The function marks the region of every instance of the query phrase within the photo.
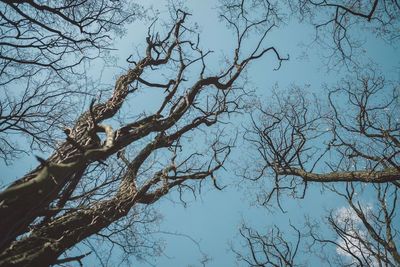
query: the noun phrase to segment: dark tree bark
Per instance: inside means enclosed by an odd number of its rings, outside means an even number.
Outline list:
[[[129,1],[93,1],[89,0],[75,1],[38,1],[34,0],[24,1],[0,0],[0,84],[1,88],[0,93],[0,156],[6,164],[11,164],[16,157],[24,153],[29,154],[31,149],[44,151],[49,147],[54,148],[59,135],[59,129],[71,124],[74,118],[67,115],[75,113],[74,106],[79,98],[92,95],[82,81],[89,78],[85,76],[85,63],[97,58],[104,58],[112,47],[113,41],[111,36],[122,36],[125,30],[125,25],[136,19],[141,18],[144,14],[140,6]],[[9,136],[17,136],[26,139],[30,144],[27,148],[15,141]]]
[[[175,188],[179,191],[191,187],[190,181],[200,181],[210,177],[218,189],[215,174],[223,165],[232,145],[232,141],[223,139],[219,134],[208,147],[202,146],[206,152],[203,156],[193,145],[189,149],[184,139],[196,130],[200,130],[217,125],[223,115],[239,111],[238,88],[234,86],[249,63],[270,52],[276,55],[279,62],[283,60],[274,47],[264,47],[263,42],[268,31],[261,35],[259,41],[249,55],[242,52],[242,43],[255,26],[264,21],[249,23],[237,32],[238,45],[230,62],[223,71],[215,75],[208,75],[205,61],[209,53],[200,50],[189,27],[184,24],[189,14],[181,10],[176,10],[176,22],[164,35],[158,33],[150,34],[146,37],[147,46],[143,57],[136,61],[129,60],[133,66],[117,79],[111,96],[103,101],[93,100],[87,110],[81,114],[72,127],[65,129],[66,139],[47,160],[38,157],[40,165],[0,193],[0,237],[0,266],[44,266],[57,263],[59,256],[88,237],[99,233],[129,215],[130,211],[140,206],[152,204]],[[162,100],[157,110],[136,120],[126,121],[116,129],[105,122],[116,116],[129,96],[146,87],[164,90]],[[166,82],[150,81],[145,78],[148,73],[168,70],[174,71]],[[152,159],[157,151],[164,151],[170,158],[163,157],[152,163]],[[135,153],[126,154],[124,150],[132,144],[136,145]],[[197,78],[187,72],[192,68],[199,71]],[[93,178],[94,184],[86,187],[85,183],[90,182],[90,175],[99,175]],[[100,166],[106,171],[90,173],[92,169]],[[107,177],[107,168],[113,174]],[[69,257],[73,260],[81,257]]]

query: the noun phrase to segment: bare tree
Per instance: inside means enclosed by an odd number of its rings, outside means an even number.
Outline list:
[[[32,149],[38,149],[42,152],[45,147],[54,146],[60,128],[71,123],[72,119],[64,115],[73,113],[71,102],[76,102],[83,94],[87,94],[87,90],[82,82],[76,82],[85,78],[85,71],[81,63],[100,57],[104,57],[112,48],[112,37],[123,35],[125,29],[124,25],[138,18],[142,17],[144,13],[138,5],[124,1],[29,1],[0,1],[0,84],[1,88],[0,97],[0,157],[8,164],[22,152],[28,153]],[[24,137],[31,143],[26,148],[12,141],[10,136]]]
[[[47,147],[54,147],[54,142],[59,135],[57,132],[74,119],[67,115],[72,113],[74,105],[71,103],[80,95],[86,95],[85,89],[76,88],[75,84],[69,84],[49,74],[41,77],[32,76],[26,77],[26,81],[18,83],[24,87],[19,93],[14,92],[6,87],[0,94],[1,98],[0,103],[0,156],[6,164],[13,164],[13,159],[22,153],[27,153],[32,149],[38,149],[42,152]],[[16,139],[25,139],[29,140],[29,144],[24,146],[21,142],[17,142]]]
[[[291,241],[290,237],[282,232],[282,226],[274,226],[266,235],[244,225],[240,231],[241,236],[246,242],[246,247],[249,255],[244,254],[243,250],[234,251],[240,261],[245,262],[247,266],[304,266],[301,258],[296,257],[299,249],[321,259],[324,265],[335,266],[398,266],[400,261],[398,248],[399,240],[399,231],[397,223],[398,188],[389,183],[381,184],[373,184],[370,189],[360,184],[348,182],[343,190],[334,185],[328,188],[346,201],[347,205],[342,207],[331,210],[325,218],[317,219],[307,218],[305,229],[302,234],[298,229],[291,225],[297,234],[296,240]],[[375,197],[371,200],[371,194]]]
[[[260,109],[252,116],[253,128],[247,131],[245,137],[254,147],[262,161],[249,172],[248,168],[244,173],[245,178],[255,180],[271,178],[269,185],[259,199],[262,205],[269,206],[274,200],[283,211],[282,197],[294,197],[303,198],[310,183],[318,183],[331,190],[346,200],[353,216],[342,218],[334,210],[328,215],[327,222],[336,235],[329,238],[323,238],[320,222],[309,224],[311,236],[301,237],[313,240],[313,254],[323,249],[322,255],[329,255],[324,250],[328,244],[336,247],[339,255],[322,257],[333,266],[348,264],[350,256],[352,266],[397,266],[400,262],[398,256],[398,225],[394,224],[396,213],[397,194],[400,178],[399,153],[400,123],[396,115],[399,110],[399,82],[388,81],[371,69],[358,75],[356,80],[352,76],[340,82],[337,87],[328,89],[328,100],[325,102],[299,88],[295,87],[284,95],[280,92],[275,92],[269,106],[260,103]],[[376,200],[367,205],[361,204],[363,200],[359,195],[364,191],[376,193]],[[347,184],[344,194],[341,190],[341,183]],[[255,242],[259,239],[253,236],[249,239]],[[250,245],[250,251],[254,253],[254,248]]]
[[[276,10],[280,20],[285,22],[294,17],[311,24],[317,30],[315,39],[328,54],[329,61],[328,69],[334,66],[343,67],[342,62],[347,68],[349,75],[334,88],[325,88],[326,98],[309,95],[297,85],[284,93],[277,88],[273,93],[271,99],[255,100],[248,105],[257,109],[251,116],[252,125],[246,125],[244,138],[254,147],[249,154],[249,166],[244,166],[242,175],[246,180],[257,181],[263,184],[258,200],[260,204],[268,208],[275,203],[284,212],[284,201],[288,198],[304,198],[310,183],[319,184],[324,188],[333,183],[338,188],[351,182],[358,189],[357,182],[368,188],[373,188],[387,197],[389,202],[397,200],[397,193],[384,194],[383,192],[397,192],[400,183],[400,124],[397,114],[400,110],[399,101],[399,81],[387,81],[377,70],[357,64],[365,59],[359,57],[364,46],[365,32],[370,37],[371,33],[395,46],[398,46],[399,6],[398,1],[358,1],[318,1],[228,0],[223,2],[224,9],[230,12],[242,14],[249,20],[261,14]],[[354,248],[339,247],[342,251],[353,252],[352,250],[366,251],[364,246],[370,245],[369,257],[353,264],[359,266],[376,263],[388,266],[399,264],[396,245],[399,241],[389,236],[380,236],[387,229],[393,229],[391,235],[396,236],[397,225],[389,224],[381,217],[385,213],[390,214],[391,210],[381,206],[381,197],[371,204],[376,212],[372,217],[366,216],[363,209],[354,202],[351,207],[361,221],[363,226],[369,229],[367,235],[359,235]],[[248,245],[249,257],[241,257],[249,266],[262,266],[268,261],[270,265],[287,266],[285,262],[273,263],[270,259],[276,255],[276,248],[266,234],[252,230],[242,237]],[[333,212],[328,219],[331,227],[343,242],[349,243],[356,229],[350,230],[349,226],[338,223]],[[352,201],[359,192],[355,190],[345,195]],[[379,234],[372,237],[373,233],[368,224],[372,225]],[[327,242],[319,242],[315,247],[325,247]],[[282,237],[286,245],[290,239]],[[395,215],[387,215],[390,221]],[[341,261],[338,265],[343,266],[345,262]],[[313,237],[320,233],[316,230]],[[389,252],[389,243],[393,252]],[[285,232],[280,228],[279,233]]]
[[[151,27],[146,38],[147,46],[143,56],[137,60],[127,59],[133,65],[117,79],[110,96],[106,99],[92,100],[86,111],[82,113],[71,127],[65,128],[66,139],[47,160],[39,157],[40,165],[0,193],[1,266],[40,266],[81,260],[86,254],[58,259],[66,251],[93,235],[99,236],[130,251],[130,246],[115,238],[116,233],[130,230],[134,220],[128,221],[134,211],[152,204],[175,188],[180,193],[186,190],[193,190],[194,183],[210,177],[217,188],[216,172],[222,168],[233,143],[231,136],[226,137],[222,129],[210,128],[205,135],[207,143],[202,142],[201,133],[221,121],[225,114],[240,112],[240,98],[244,93],[240,86],[234,86],[249,63],[269,52],[273,53],[279,61],[283,60],[274,47],[264,47],[263,42],[269,30],[264,31],[252,50],[243,51],[246,38],[260,22],[248,22],[237,27],[237,45],[233,57],[219,74],[209,75],[206,66],[206,58],[211,53],[200,50],[199,39],[185,21],[189,14],[181,10],[176,10],[174,24],[164,33],[158,33]],[[120,112],[130,96],[147,87],[163,90],[158,108],[151,114],[144,114],[134,119],[129,113],[124,122],[115,129],[117,123],[113,118]],[[162,72],[166,80],[153,79]],[[189,146],[189,136],[196,141]],[[235,26],[231,21],[227,20],[230,25]]]
[[[395,0],[342,0],[338,1],[320,0],[306,0],[288,1],[266,0],[224,0],[222,3],[224,9],[231,11],[240,12],[250,19],[258,14],[265,12],[275,12],[284,23],[289,22],[293,17],[302,24],[306,23],[315,28],[315,36],[311,42],[306,42],[310,45],[316,43],[320,49],[324,57],[328,59],[327,68],[341,68],[344,64],[350,71],[354,65],[360,68],[366,63],[361,60],[365,54],[365,46],[366,40],[372,36],[385,41],[387,44],[397,47],[400,36],[398,30],[400,22],[400,4]]]
[[[334,234],[333,237],[328,237],[318,230],[317,223],[307,223],[310,230],[310,236],[312,240],[311,249],[315,249],[317,254],[321,254],[324,260],[334,265],[361,266],[398,266],[400,262],[400,255],[397,247],[399,230],[396,226],[396,220],[398,220],[396,212],[398,201],[398,188],[394,187],[389,184],[374,184],[374,190],[368,194],[374,193],[378,204],[377,206],[359,196],[361,191],[359,186],[352,183],[348,183],[344,193],[333,187],[332,190],[345,199],[349,207],[343,207],[334,211],[331,211],[326,220]],[[329,254],[324,252],[329,246],[333,246],[337,253],[336,257],[325,257]]]
[[[246,242],[245,247],[247,247],[249,251],[249,255],[244,255],[242,251],[233,248],[239,262],[243,262],[248,266],[259,266],[257,267],[266,266],[301,266],[295,259],[298,252],[301,239],[300,231],[292,225],[290,225],[292,229],[296,234],[296,239],[293,243],[287,240],[278,226],[273,226],[268,233],[264,235],[255,230],[250,228],[244,224],[240,230],[240,235]]]
[[[389,183],[399,186],[400,175],[399,156],[400,124],[395,114],[399,109],[399,86],[396,82],[385,81],[384,77],[371,72],[358,75],[356,80],[352,77],[342,81],[337,87],[328,91],[328,108],[324,108],[320,99],[307,98],[305,92],[298,88],[293,89],[285,96],[276,93],[274,97],[274,104],[260,109],[259,115],[257,119],[253,117],[253,129],[246,134],[245,138],[253,144],[262,158],[264,165],[253,179],[263,177],[266,171],[272,171],[275,186],[267,200],[273,195],[279,196],[281,191],[289,190],[293,194],[299,193],[298,187],[302,185],[304,190],[300,191],[300,196],[304,194],[309,182],[321,183],[340,182]]]
[[[32,68],[42,68],[51,69],[61,76],[63,70],[70,69],[78,65],[86,58],[93,58],[98,56],[111,48],[111,33],[123,33],[124,29],[123,24],[131,21],[136,17],[140,16],[139,6],[135,4],[130,4],[125,1],[94,1],[90,0],[74,1],[50,1],[46,2],[31,0],[23,1],[1,0],[0,5],[0,76],[2,80],[2,84],[30,74]]]
[[[349,62],[358,63],[361,50],[365,41],[365,37],[360,32],[364,32],[371,33],[391,44],[396,46],[400,36],[398,31],[400,20],[399,21],[400,4],[395,0],[350,0],[334,1],[320,0],[316,1],[312,0],[300,0],[298,1],[288,1],[291,9],[300,19],[310,22],[316,29],[315,41],[322,45],[326,49],[331,52],[328,56],[334,64],[341,63],[349,64]]]

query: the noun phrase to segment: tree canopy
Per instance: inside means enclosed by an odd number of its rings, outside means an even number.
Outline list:
[[[231,245],[231,254],[241,266],[309,266],[308,255],[329,266],[396,266],[400,264],[398,209],[398,190],[400,186],[400,97],[399,77],[384,72],[384,68],[369,58],[368,37],[394,48],[398,48],[400,7],[397,1],[375,0],[312,1],[224,0],[218,3],[220,21],[232,38],[224,41],[230,49],[221,55],[202,38],[207,33],[194,20],[196,8],[190,10],[177,1],[167,2],[167,19],[159,12],[143,3],[127,1],[0,1],[0,156],[4,165],[26,170],[25,174],[4,185],[0,193],[0,266],[40,266],[82,264],[91,253],[105,267],[112,255],[101,255],[100,249],[106,243],[121,250],[118,261],[129,265],[133,256],[140,260],[154,257],[162,252],[162,242],[152,236],[152,226],[159,220],[156,205],[162,199],[175,195],[184,206],[187,194],[201,195],[204,187],[224,192],[226,188],[219,177],[228,174],[231,182],[244,189],[246,199],[268,216],[267,231],[254,226],[244,217],[237,233],[239,238]],[[260,75],[269,69],[276,73],[294,60],[290,51],[281,51],[279,39],[273,36],[291,23],[309,26],[315,36],[306,46],[306,54],[319,57],[327,73],[336,71],[338,79],[313,91],[306,85],[295,83],[284,89],[270,76],[271,83],[254,86]],[[303,206],[305,217],[289,213],[287,223],[281,223],[273,213],[286,214],[287,203],[294,200],[301,204],[309,195],[334,199],[342,205],[317,214]],[[116,39],[129,33],[136,20],[147,27],[146,36],[122,63],[111,56],[118,48]],[[104,84],[90,76],[113,64],[120,69],[112,84]],[[24,166],[23,157],[35,158],[36,167]],[[242,198],[242,191],[238,190],[236,198]],[[317,187],[322,193],[312,193]]]

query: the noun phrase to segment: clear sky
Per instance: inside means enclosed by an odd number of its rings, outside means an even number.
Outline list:
[[[304,200],[293,200],[287,199],[284,204],[287,213],[283,214],[279,212],[272,214],[254,204],[257,189],[251,190],[243,190],[243,186],[238,186],[239,180],[228,166],[228,171],[219,174],[220,184],[228,185],[222,192],[207,186],[198,199],[192,199],[186,207],[179,203],[176,195],[169,196],[155,205],[164,218],[158,228],[163,232],[179,233],[176,235],[160,234],[166,241],[165,255],[148,261],[157,266],[202,266],[200,262],[203,258],[202,252],[212,259],[205,266],[236,266],[234,254],[230,250],[231,242],[238,248],[238,230],[241,222],[243,221],[263,232],[269,224],[285,225],[284,230],[288,225],[289,220],[293,223],[301,226],[304,221],[304,216],[309,215],[316,218],[321,217],[327,209],[346,205],[335,196],[326,191],[320,193],[320,186],[311,186]],[[310,85],[310,91],[321,95],[323,84],[336,84],[345,73],[328,72],[321,58],[321,51],[314,47],[311,49],[300,44],[310,44],[314,33],[312,26],[294,21],[285,26],[272,32],[267,39],[266,44],[276,46],[283,55],[290,54],[290,60],[283,63],[280,70],[274,72],[277,63],[270,55],[252,64],[249,70],[249,76],[259,96],[267,101],[270,90],[276,83],[283,89],[294,83],[298,85]],[[218,70],[217,61],[223,53],[230,53],[232,45],[228,40],[233,40],[232,33],[228,31],[218,18],[217,3],[211,0],[193,1],[186,1],[192,14],[189,21],[198,23],[201,30],[201,42],[204,47],[215,51],[214,56],[216,66],[208,66]],[[399,52],[381,41],[368,36],[366,46],[367,54],[375,62],[381,65],[383,71],[393,78],[398,78]],[[129,29],[127,37],[117,43],[118,52],[122,59],[130,54],[134,45],[142,44],[146,31],[146,25],[136,25]],[[246,144],[238,144],[233,157],[240,160],[240,155],[244,155],[249,149]],[[157,5],[161,1],[144,1],[148,4],[155,3],[154,7],[159,10],[161,17],[168,16],[164,6]],[[318,260],[308,260],[311,265],[318,266]],[[150,266],[149,262],[137,263],[137,266]],[[238,122],[242,123],[247,118],[237,118]],[[200,247],[195,244],[191,239],[195,240]],[[308,57],[303,57],[305,52]]]
[[[214,267],[229,266],[236,266],[234,254],[230,250],[231,243],[237,246],[239,225],[244,221],[262,231],[266,226],[274,224],[287,226],[289,221],[302,225],[304,215],[310,215],[317,218],[324,214],[326,209],[344,206],[343,202],[337,201],[336,197],[326,191],[321,194],[319,186],[311,186],[304,200],[295,200],[287,199],[284,204],[287,213],[283,214],[278,211],[272,214],[254,204],[257,188],[246,189],[234,173],[234,163],[228,163],[227,170],[219,173],[220,184],[228,186],[222,191],[218,191],[208,182],[196,200],[188,196],[189,204],[185,207],[178,201],[177,194],[170,195],[155,205],[156,209],[164,217],[158,227],[160,232],[155,236],[166,240],[165,253],[158,258],[151,258],[146,262],[136,262],[135,266],[198,266],[202,266],[203,252],[212,259],[205,265]],[[290,60],[283,63],[280,70],[274,72],[277,62],[270,55],[251,65],[248,72],[257,94],[266,101],[272,87],[277,83],[282,89],[294,83],[298,85],[310,85],[310,90],[318,94],[322,93],[322,84],[336,84],[344,73],[328,73],[320,56],[320,51],[314,47],[315,51],[300,45],[310,43],[313,37],[314,31],[309,25],[303,25],[294,21],[283,28],[277,29],[270,34],[266,43],[277,47],[281,53],[290,55]],[[201,46],[215,51],[210,68],[218,70],[218,61],[224,53],[231,52],[233,37],[220,20],[216,9],[217,1],[209,0],[192,0],[186,2],[193,15],[189,20],[198,23],[201,30]],[[382,66],[382,70],[394,79],[399,79],[399,51],[372,37],[367,40],[366,49],[370,57]],[[129,26],[126,36],[120,40],[116,40],[114,55],[119,57],[118,65],[123,68],[127,67],[125,60],[129,54],[135,53],[135,48],[143,48],[148,25],[141,21]],[[3,176],[10,180],[21,175],[37,163],[29,156],[26,170],[15,171],[15,165],[11,168],[1,165]],[[152,95],[158,92],[147,92],[132,100],[137,108],[151,108]],[[141,1],[146,5],[152,5],[159,10],[161,19],[167,20],[168,16],[165,6],[165,1]],[[120,70],[109,68],[102,74],[102,82],[112,84]],[[233,153],[233,160],[239,161],[241,156],[249,152],[248,146],[239,142]],[[235,118],[235,123],[239,125],[249,119],[245,117]],[[91,72],[96,78],[99,67],[91,64]],[[90,258],[83,261],[89,266],[94,266]],[[306,51],[308,58],[301,57]],[[315,261],[310,261],[312,265],[317,266]]]

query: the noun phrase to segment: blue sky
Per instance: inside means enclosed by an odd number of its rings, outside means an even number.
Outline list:
[[[244,220],[257,229],[263,231],[269,224],[288,225],[289,220],[295,224],[302,225],[304,215],[310,215],[316,218],[321,217],[327,209],[343,207],[345,203],[327,191],[321,193],[319,185],[312,185],[304,200],[295,200],[287,199],[284,204],[287,214],[278,213],[272,214],[267,213],[265,209],[252,205],[257,191],[239,189],[236,185],[238,181],[233,172],[229,171],[221,174],[223,183],[231,185],[221,192],[213,189],[203,193],[200,198],[189,204],[187,208],[174,204],[170,201],[164,199],[159,205],[159,209],[165,217],[159,228],[173,232],[177,231],[190,236],[198,241],[203,251],[209,255],[212,259],[207,266],[236,266],[234,256],[230,251],[229,242],[237,242],[239,224]],[[273,85],[278,84],[281,88],[285,88],[294,83],[298,85],[310,84],[310,91],[322,96],[322,84],[335,85],[346,72],[327,72],[325,64],[321,59],[322,52],[315,46],[307,47],[300,44],[310,44],[314,34],[313,27],[293,21],[287,26],[272,32],[267,39],[266,44],[276,46],[282,54],[290,54],[290,60],[283,63],[280,71],[273,71],[277,62],[269,56],[252,64],[249,70],[249,74],[259,96],[267,98]],[[191,19],[200,25],[203,46],[216,51],[215,56],[222,52],[227,52],[231,46],[227,40],[231,38],[230,34],[218,19],[214,1],[188,1],[189,6],[193,12]],[[201,259],[201,254],[196,246],[189,241],[186,237],[167,237],[167,244],[165,254],[169,257],[162,257],[156,260],[156,266],[202,266],[195,261]],[[399,79],[399,51],[379,40],[367,35],[365,48],[367,57],[381,66],[382,71],[391,79]],[[243,154],[249,148],[244,144],[236,149],[234,158],[239,154]],[[318,260],[309,260],[310,266],[318,266]],[[303,53],[307,53],[307,58],[302,57]],[[148,266],[144,264],[138,266]]]
[[[257,189],[251,190],[238,187],[239,180],[231,170],[219,174],[221,183],[228,186],[222,192],[208,187],[202,193],[197,199],[190,201],[187,207],[175,202],[177,199],[176,195],[169,196],[157,204],[157,209],[164,216],[159,228],[163,231],[182,234],[174,236],[160,234],[166,241],[165,255],[149,261],[157,266],[201,266],[202,252],[206,253],[211,259],[206,266],[236,266],[234,255],[230,250],[230,242],[237,246],[238,231],[240,223],[245,220],[250,225],[262,231],[269,225],[275,224],[288,226],[289,219],[294,224],[302,225],[304,215],[310,215],[316,218],[320,217],[330,208],[340,207],[346,204],[325,190],[322,194],[319,185],[312,185],[304,201],[287,199],[284,204],[287,213],[283,214],[278,211],[273,215],[254,205],[255,196]],[[270,89],[276,84],[281,88],[285,88],[294,83],[298,85],[310,85],[310,91],[321,95],[323,84],[336,84],[344,73],[327,72],[325,64],[321,59],[321,51],[314,47],[301,46],[310,44],[314,33],[312,26],[293,22],[282,28],[274,30],[266,40],[266,45],[275,45],[283,55],[290,54],[290,60],[283,63],[280,70],[274,72],[277,63],[272,56],[267,56],[251,65],[248,72],[252,84],[257,90],[257,95],[267,98],[270,93]],[[228,40],[233,40],[233,36],[219,20],[215,1],[188,1],[187,4],[192,12],[190,22],[198,23],[201,30],[201,42],[204,47],[215,51],[210,68],[218,69],[218,61],[222,54],[230,53],[232,45]],[[366,47],[369,56],[376,62],[382,66],[383,71],[393,78],[397,78],[399,74],[395,67],[399,64],[396,50],[379,40],[369,37]],[[137,25],[129,30],[126,38],[118,42],[117,46],[123,59],[130,53],[132,46],[126,39],[135,44],[141,44],[146,32],[146,25]],[[242,155],[249,149],[247,144],[237,146],[234,157],[239,159],[238,155]],[[161,17],[168,16],[165,7],[154,5],[160,12]],[[182,235],[188,235],[199,243],[200,249],[193,241]],[[309,260],[310,265],[318,266],[318,260]],[[137,264],[137,266],[150,266],[146,262]],[[242,122],[243,118],[237,118],[238,122]],[[307,52],[307,58],[302,56]]]
[[[232,170],[235,166],[230,162],[226,170],[219,173],[220,184],[228,186],[222,191],[215,190],[208,182],[197,199],[188,197],[189,202],[186,208],[177,201],[177,194],[173,194],[161,200],[155,206],[163,217],[158,227],[161,233],[154,235],[166,240],[165,254],[157,258],[152,258],[148,261],[157,266],[199,266],[204,253],[212,259],[205,266],[236,266],[235,259],[230,249],[230,243],[236,244],[240,222],[244,221],[261,230],[271,224],[288,225],[289,220],[294,224],[303,222],[303,216],[308,214],[318,218],[328,209],[345,205],[327,192],[320,193],[320,187],[312,185],[304,200],[295,200],[287,199],[284,204],[287,213],[283,214],[278,211],[272,215],[253,204],[258,185],[241,184]],[[310,85],[310,92],[322,94],[322,84],[336,84],[345,72],[327,72],[318,49],[314,47],[304,47],[299,44],[309,44],[313,37],[314,31],[309,25],[302,25],[294,21],[284,27],[273,31],[266,41],[266,45],[275,45],[283,55],[290,54],[290,60],[284,63],[278,71],[273,70],[277,63],[273,56],[268,56],[252,64],[247,71],[258,96],[267,101],[272,87],[276,84],[281,88],[286,88],[294,83],[298,85]],[[233,46],[230,40],[234,39],[223,23],[219,21],[215,1],[210,0],[194,1],[187,1],[187,5],[194,15],[188,19],[199,24],[201,31],[201,42],[203,47],[214,51],[209,68],[218,70],[218,61],[224,53],[230,53]],[[368,37],[366,45],[367,54],[382,67],[382,71],[393,79],[399,79],[399,51],[372,37]],[[115,56],[119,57],[118,65],[126,69],[125,60],[129,54],[134,53],[136,47],[143,48],[148,25],[141,21],[130,25],[124,38],[115,42]],[[37,164],[32,157],[25,157],[24,167],[16,171],[14,166],[8,167],[1,165],[2,175],[7,181],[19,176]],[[159,94],[156,90],[141,94],[129,104],[137,108],[152,109],[152,100]],[[103,83],[113,84],[115,78],[122,70],[115,68],[107,68],[101,78]],[[239,161],[241,156],[248,152],[249,146],[240,142],[234,151],[233,159]],[[155,8],[159,9],[161,19],[168,20],[168,15],[165,6],[156,6],[160,1],[141,1],[147,5],[154,4]],[[90,71],[94,78],[98,77],[99,67],[95,64],[91,64]],[[245,116],[234,119],[238,126],[246,120]],[[137,262],[134,266],[152,266],[147,262]],[[84,261],[89,266],[95,266],[91,258]],[[162,232],[178,233],[176,235],[162,234]],[[245,186],[254,186],[254,189],[244,189]],[[308,58],[301,57],[306,51]],[[190,238],[198,242],[199,248]]]

